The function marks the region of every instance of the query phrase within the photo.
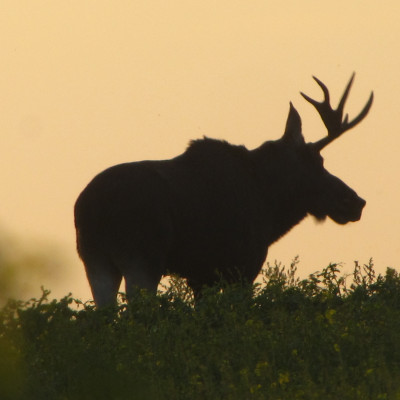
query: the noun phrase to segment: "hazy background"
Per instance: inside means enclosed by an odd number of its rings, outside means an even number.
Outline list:
[[[375,93],[375,103],[364,122],[323,151],[327,169],[355,189],[367,202],[361,222],[340,227],[330,220],[318,225],[309,217],[270,249],[268,260],[278,259],[287,264],[298,254],[301,261],[299,272],[302,277],[333,262],[343,262],[346,270],[351,272],[354,259],[364,263],[373,256],[378,272],[384,272],[387,266],[398,267],[400,258],[399,230],[400,222],[399,158],[400,26],[400,3],[396,0],[380,2],[373,0],[321,2],[317,1],[217,0],[111,1],[1,0],[0,5],[0,258],[15,282],[17,296],[40,295],[39,284],[53,290],[53,295],[60,296],[70,292],[84,299],[91,298],[83,268],[76,254],[73,220],[73,204],[79,193],[94,175],[110,165],[133,160],[170,158],[183,152],[189,140],[206,135],[254,148],[266,140],[279,138],[283,132],[290,99],[302,115],[305,137],[312,142],[327,134],[316,112],[299,94],[300,89],[318,100],[322,94],[310,75],[316,75],[327,84],[336,103],[353,71],[358,72],[347,106],[350,117],[355,116],[365,104],[372,89]],[[20,265],[30,265],[28,272],[21,269]]]

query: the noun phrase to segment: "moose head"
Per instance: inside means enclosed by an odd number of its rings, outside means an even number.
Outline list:
[[[274,176],[278,177],[279,182],[277,186],[291,191],[299,206],[304,200],[308,212],[319,220],[323,220],[328,216],[336,222],[342,224],[360,219],[362,210],[366,203],[354,191],[338,178],[328,172],[323,166],[323,159],[320,153],[326,146],[347,131],[354,127],[364,119],[370,110],[373,100],[372,92],[366,104],[358,116],[349,122],[348,113],[343,117],[344,107],[354,79],[354,73],[347,85],[336,109],[331,108],[329,90],[318,78],[314,77],[324,94],[324,100],[319,102],[302,93],[300,94],[316,108],[328,131],[327,135],[316,142],[306,143],[303,136],[300,115],[291,103],[284,134],[280,140],[272,142],[267,142],[255,151],[260,152],[266,163],[265,168],[270,172],[274,169],[273,164],[279,167],[280,172],[274,170]],[[284,163],[277,161],[285,159]],[[289,207],[293,209],[292,202]]]

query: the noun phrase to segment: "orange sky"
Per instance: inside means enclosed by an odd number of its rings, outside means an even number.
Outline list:
[[[378,272],[384,272],[386,266],[399,267],[400,192],[398,180],[400,161],[398,156],[400,116],[398,96],[400,91],[400,4],[397,0],[378,2],[373,0],[324,2],[318,1],[214,0],[192,1],[131,0],[107,1],[2,0],[0,7],[0,158],[2,165],[0,172],[0,232],[28,245],[40,240],[41,246],[58,247],[67,266],[58,277],[59,285],[50,277],[44,277],[41,282],[58,296],[70,292],[84,299],[91,297],[82,266],[75,252],[72,206],[80,191],[96,173],[113,164],[134,160],[170,158],[184,151],[189,140],[206,135],[254,148],[266,140],[279,138],[283,132],[290,99],[302,115],[305,138],[312,141],[325,135],[324,127],[313,108],[300,97],[299,90],[319,99],[320,91],[310,75],[316,75],[328,85],[336,102],[353,70],[358,72],[346,110],[354,117],[364,105],[372,89],[375,93],[375,101],[366,121],[323,151],[326,168],[355,189],[367,202],[361,222],[339,227],[330,220],[321,225],[308,218],[270,249],[268,261],[277,259],[287,264],[298,254],[301,260],[299,274],[303,277],[333,261],[343,262],[346,270],[351,272],[353,259],[365,262],[373,256]]]

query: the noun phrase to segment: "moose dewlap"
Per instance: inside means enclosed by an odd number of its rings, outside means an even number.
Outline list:
[[[325,169],[320,152],[324,147],[365,118],[372,104],[373,92],[361,113],[349,123],[347,114],[343,119],[343,111],[354,77],[353,73],[336,110],[331,108],[327,86],[314,77],[324,94],[324,102],[318,102],[302,93],[303,97],[315,107],[328,131],[328,135],[315,143],[306,143],[302,134],[300,116],[291,103],[285,131],[281,139],[266,142],[254,150],[209,138],[192,141],[184,153],[170,160],[132,162],[114,166],[97,175],[80,194],[75,205],[75,221],[78,253],[83,261],[96,305],[100,307],[114,303],[122,278],[125,279],[128,300],[134,287],[146,288],[155,292],[162,275],[175,272],[185,278],[197,297],[203,285],[210,285],[221,281],[236,282],[241,279],[251,282],[256,278],[266,258],[268,247],[309,214],[320,220],[329,217],[340,225],[359,220],[366,202],[352,189]]]

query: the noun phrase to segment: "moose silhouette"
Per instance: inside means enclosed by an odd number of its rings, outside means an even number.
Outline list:
[[[313,77],[324,93],[324,100],[319,102],[302,93],[303,97],[315,107],[327,129],[329,135],[314,143],[306,143],[302,134],[300,116],[291,102],[284,135],[278,140],[268,141],[252,150],[223,141],[207,138],[192,141],[184,153],[170,160],[145,161],[126,163],[110,167],[96,176],[79,195],[75,205],[75,223],[77,235],[77,250],[84,264],[95,302],[98,307],[114,304],[122,278],[124,278],[128,300],[136,286],[156,292],[161,276],[174,272],[185,278],[197,297],[204,285],[212,285],[223,280],[231,284],[242,280],[252,282],[259,273],[266,258],[268,247],[309,214],[321,221],[328,217],[340,225],[359,220],[366,202],[344,183],[325,169],[320,153],[323,148],[365,118],[373,102],[373,91],[360,114],[350,122],[343,114],[344,106],[354,79],[353,73],[336,110],[331,108],[328,88],[318,79]]]

